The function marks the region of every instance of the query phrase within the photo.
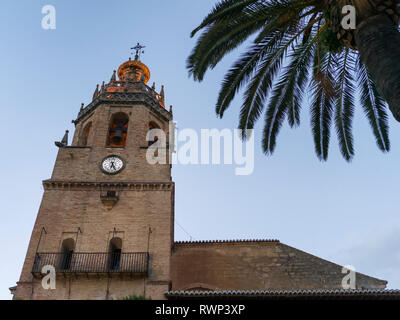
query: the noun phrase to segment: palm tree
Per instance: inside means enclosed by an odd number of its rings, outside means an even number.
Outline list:
[[[222,83],[216,107],[216,114],[221,118],[239,90],[245,85],[244,99],[240,112],[239,128],[243,130],[243,138],[246,138],[246,129],[252,129],[266,107],[262,144],[265,154],[272,154],[275,148],[277,135],[286,117],[291,128],[300,124],[300,110],[305,92],[310,91],[311,124],[317,157],[322,160],[327,160],[331,124],[335,126],[342,155],[348,162],[354,155],[352,125],[356,92],[359,88],[360,103],[371,125],[378,147],[385,152],[389,151],[387,103],[395,119],[400,121],[400,53],[399,12],[400,0],[221,0],[192,33],[192,37],[201,30],[201,34],[188,60],[187,67],[195,80],[202,81],[207,70],[215,67],[225,55],[253,36],[253,42],[228,71]],[[342,7],[350,4],[356,8],[357,26],[355,30],[345,30],[342,26]]]

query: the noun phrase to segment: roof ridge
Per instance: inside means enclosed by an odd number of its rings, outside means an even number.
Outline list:
[[[226,240],[200,240],[180,241],[175,241],[174,244],[197,244],[195,243],[202,244],[221,243],[244,243],[253,242],[251,243],[258,242],[281,242],[277,239],[228,239]]]

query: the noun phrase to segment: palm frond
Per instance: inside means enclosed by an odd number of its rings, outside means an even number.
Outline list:
[[[349,161],[354,157],[354,150],[352,132],[352,123],[354,112],[354,99],[355,89],[353,83],[352,71],[354,71],[352,67],[352,56],[349,49],[346,49],[341,55],[339,59],[340,71],[338,72],[337,87],[338,96],[336,100],[335,121],[336,130],[341,152],[344,158]]]
[[[265,56],[269,54],[276,53],[274,56],[276,62],[282,60],[277,58],[283,56],[282,50],[275,50],[282,46],[284,34],[276,30],[276,32],[271,34],[270,37],[265,39],[266,42],[255,44],[238,60],[225,76],[224,80],[223,80],[216,106],[216,112],[221,118],[242,85],[247,82],[250,77],[256,72],[256,68],[263,59],[265,64],[268,59],[264,60]]]
[[[318,34],[311,37],[311,33],[310,36],[305,43],[303,37],[302,43],[295,51],[294,49],[292,65],[291,67],[296,74],[292,74],[295,78],[295,87],[293,93],[293,103],[290,107],[288,111],[288,122],[291,127],[295,127],[300,125],[300,111],[302,103],[304,96],[305,89],[309,79],[309,70],[312,62],[312,58],[314,53],[316,49],[318,38]],[[303,30],[307,30],[313,23],[312,20]]]
[[[390,151],[389,129],[387,111],[386,113],[387,106],[374,81],[368,72],[365,65],[364,65],[359,58],[357,64],[358,70],[357,75],[358,85],[360,92],[360,102],[371,126],[378,148],[384,152]]]
[[[333,76],[336,63],[335,58],[333,54],[325,51],[318,45],[316,48],[314,58],[314,74],[310,84],[312,93],[311,110],[311,125],[314,141],[315,151],[319,160],[327,160],[330,140],[330,131],[332,119],[333,106],[335,98],[335,90],[334,92],[335,82]]]
[[[189,73],[194,79],[199,81],[203,80],[205,74],[208,69],[212,69],[223,57],[245,41],[250,36],[255,32],[264,26],[266,17],[264,11],[248,6],[233,19],[227,21],[223,21],[207,26],[199,38],[192,52],[187,61],[187,66]]]
[[[254,77],[251,80],[245,93],[245,99],[241,109],[239,127],[245,135],[246,129],[252,129],[256,120],[257,120],[264,107],[264,102],[267,97],[272,85],[273,81],[279,70],[286,53],[293,41],[293,39],[285,38],[278,47],[267,56],[262,62]]]
[[[301,93],[305,86],[308,73],[308,67],[312,60],[313,52],[316,42],[315,38],[305,45],[299,45],[294,51],[293,55],[290,57],[291,61],[286,67],[279,81],[274,87],[273,94],[269,102],[266,113],[265,124],[263,135],[263,151],[267,154],[271,154],[275,151],[276,139],[286,115],[288,115],[289,123],[294,126],[300,123],[299,114],[303,95]]]
[[[285,46],[283,46],[280,51],[269,54],[260,66],[255,75],[251,80],[245,93],[245,97],[244,102],[241,108],[239,125],[239,129],[242,129],[243,137],[244,139],[246,136],[246,129],[253,129],[255,121],[258,119],[264,108],[264,102],[268,95],[275,77],[279,71],[281,65],[285,54]]]
[[[199,26],[194,29],[191,33],[191,38],[199,31],[209,25],[217,22],[224,21],[231,19],[237,15],[237,14],[242,12],[243,8],[250,4],[258,2],[258,0],[223,0],[216,4],[212,11],[205,17]]]
[[[297,42],[302,33],[307,26],[296,33],[295,35],[286,35],[281,46],[276,48],[263,62],[250,82],[245,93],[245,98],[241,109],[239,127],[242,131],[244,139],[247,129],[253,129],[255,123],[258,119],[264,108],[264,103],[269,93],[274,79],[278,73],[284,57],[287,53],[290,46]],[[315,38],[310,43],[298,48],[292,56],[292,62],[288,67],[285,77],[287,81],[292,80],[295,84],[287,94],[293,94],[293,99],[290,105],[289,123],[293,126],[300,124],[299,114],[303,93],[304,85],[307,80],[308,71],[307,67],[311,61],[312,51],[312,47],[315,42]]]

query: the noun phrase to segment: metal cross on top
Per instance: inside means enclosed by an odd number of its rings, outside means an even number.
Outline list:
[[[135,60],[139,60],[141,52],[142,53],[143,53],[145,52],[141,50],[146,47],[144,46],[143,46],[138,43],[137,44],[136,46],[131,48],[131,50],[135,50],[136,52],[135,56]]]

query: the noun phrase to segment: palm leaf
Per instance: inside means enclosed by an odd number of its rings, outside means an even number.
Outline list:
[[[227,21],[223,21],[207,26],[205,30],[199,38],[187,62],[187,66],[189,74],[193,75],[194,79],[200,81],[202,80],[207,69],[212,68],[228,53],[244,42],[248,37],[264,26],[266,17],[263,10],[257,10],[251,7],[247,7],[234,18]]]
[[[263,138],[263,149],[265,153],[270,154],[274,152],[276,144],[276,139],[282,125],[285,115],[288,114],[289,122],[292,126],[298,125],[300,120],[299,115],[303,95],[298,93],[303,91],[306,81],[308,73],[308,68],[312,60],[313,50],[315,46],[316,38],[315,38],[305,45],[300,45],[295,49],[290,62],[286,68],[279,81],[274,88],[274,92],[270,100],[267,108]]]
[[[354,99],[355,89],[353,83],[353,78],[351,74],[353,70],[351,61],[352,57],[349,49],[346,49],[339,59],[339,63],[341,68],[338,74],[337,86],[338,96],[336,100],[335,121],[336,130],[341,152],[344,158],[348,161],[350,161],[354,155],[353,139],[352,134],[352,123],[354,112]]]
[[[191,38],[199,31],[209,25],[220,21],[224,21],[236,16],[237,14],[242,12],[243,8],[250,4],[258,2],[258,0],[225,0],[216,4],[213,10],[203,19],[202,23],[191,32]]]
[[[281,46],[282,40],[284,34],[278,31],[274,32],[269,39],[265,39],[265,43],[254,44],[234,65],[225,76],[219,95],[216,106],[216,112],[221,118],[228,107],[238,91],[243,84],[246,83],[251,76],[256,70],[257,65],[261,62],[268,53],[272,52]],[[277,50],[275,59],[278,59],[279,54],[283,56],[282,50]]]
[[[376,85],[367,70],[364,64],[358,58],[358,69],[357,78],[360,91],[360,100],[361,104],[370,124],[378,146],[383,152],[388,152],[390,149],[388,118],[386,111],[387,106]]]
[[[311,114],[311,125],[314,141],[316,156],[321,160],[327,160],[330,140],[330,130],[332,118],[332,114],[335,95],[334,89],[335,83],[333,76],[336,63],[334,56],[330,53],[328,53],[318,46],[317,46],[315,51],[314,60],[314,75],[311,81],[310,86],[312,91]]]
[[[294,44],[301,35],[306,26],[295,35],[290,37],[286,35],[284,40],[281,46],[275,48],[273,52],[265,59],[250,82],[245,93],[245,99],[241,109],[239,127],[242,131],[244,139],[248,129],[253,129],[255,123],[259,117],[263,110],[265,101],[271,88],[274,79],[278,72],[283,60],[284,56],[287,52],[290,46]],[[310,61],[307,57],[311,57],[312,46],[315,42],[315,38],[310,43],[299,48],[292,56],[293,60],[292,64],[288,68],[289,72],[285,75],[286,79],[291,79],[295,80],[295,86],[291,88],[292,95],[296,91],[291,106],[291,111],[289,115],[289,123],[293,126],[300,124],[299,113],[301,102],[303,96],[302,92],[304,88],[304,84],[307,79],[308,71],[307,67]]]

